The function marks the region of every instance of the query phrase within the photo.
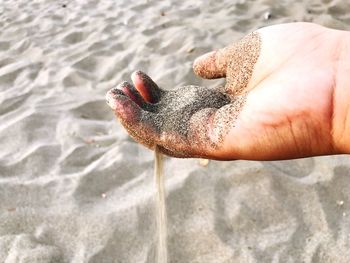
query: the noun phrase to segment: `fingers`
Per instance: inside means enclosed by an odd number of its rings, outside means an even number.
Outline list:
[[[156,145],[158,145],[160,149],[164,154],[175,157],[182,158],[193,156],[193,150],[185,139],[185,138],[176,133],[162,130],[159,124],[159,120],[161,119],[161,114],[150,112],[141,107],[132,99],[133,95],[129,97],[129,91],[125,88],[129,88],[131,85],[126,82],[109,91],[106,96],[107,103],[114,111],[116,116],[132,138],[136,140],[136,141],[153,150]],[[122,90],[127,90],[126,95]]]
[[[194,73],[203,78],[210,79],[226,77],[226,71],[228,60],[228,56],[226,48],[217,51],[213,51],[209,53],[203,55],[198,58],[194,61],[193,67]]]
[[[141,95],[145,100],[146,101],[150,103],[156,103],[159,101],[162,94],[162,91],[152,79],[147,75],[141,71],[135,71],[131,76],[131,78],[137,90],[139,91]]]
[[[124,127],[128,132],[135,140],[149,148],[153,149],[155,144],[159,137],[159,132],[156,127],[154,123],[156,119],[153,113],[145,110],[138,105],[132,98],[135,94],[130,97],[123,92],[122,90],[127,90],[127,94],[130,90],[127,89],[132,85],[123,84],[121,87],[113,89],[108,92],[106,96],[107,104],[113,109],[115,114],[120,121]],[[145,101],[140,103],[144,105]]]
[[[159,146],[165,154],[177,157],[205,157],[216,158],[219,145],[217,142],[222,134],[217,132],[216,126],[221,127],[226,126],[230,124],[231,119],[226,119],[222,122],[216,120],[217,113],[222,108],[231,103],[231,99],[216,89],[211,89],[197,86],[181,87],[174,91],[167,92],[160,90],[148,76],[139,72],[135,72],[133,78],[136,88],[127,82],[124,82],[116,88],[109,91],[106,96],[107,102],[114,111],[116,115],[128,132],[135,140],[149,148],[154,149],[155,144]],[[159,103],[152,104],[146,101],[147,96],[154,101],[159,98]]]
[[[160,146],[161,151],[167,155],[180,158],[197,157],[205,157],[213,155],[214,145],[210,134],[211,130],[213,116],[217,109],[211,108],[204,109],[194,113],[187,123],[185,124],[188,128],[188,135],[181,134],[178,129],[166,129],[169,124],[165,124],[168,118],[166,113],[162,112],[152,112],[147,110],[148,103],[144,101],[137,91],[133,92],[133,86],[126,82],[124,82],[116,88],[109,91],[106,96],[107,102],[114,111],[117,117],[133,139],[153,150],[156,145]]]
[[[139,93],[134,86],[129,83],[125,81],[126,82],[123,82],[116,87],[116,89],[121,91],[124,92],[120,95],[126,95],[139,106],[142,108],[142,107],[146,107],[146,103],[147,104],[140,94]],[[113,90],[112,91],[113,93]]]

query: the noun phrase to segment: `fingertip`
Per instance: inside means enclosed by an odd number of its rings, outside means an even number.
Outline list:
[[[218,55],[218,51],[212,51],[201,56],[196,59],[195,60],[193,64],[193,70],[195,74],[203,78],[209,79],[225,77],[226,73],[225,71],[226,69],[225,65],[222,65],[222,63],[219,63],[221,59]]]
[[[148,93],[146,88],[142,81],[142,79],[138,76],[145,74],[141,71],[134,71],[131,75],[131,79],[133,84],[138,91],[145,100],[145,101],[149,102],[150,98],[149,93]]]
[[[196,75],[202,78],[209,79],[217,78],[223,76],[222,72],[221,74],[221,71],[219,75],[218,69],[216,65],[216,51],[212,51],[201,56],[196,59],[195,60],[193,64],[193,70]]]
[[[118,118],[125,120],[128,122],[134,122],[138,115],[138,111],[140,110],[139,106],[128,97],[125,95],[121,95],[117,94],[119,95],[114,96],[112,100],[110,99],[108,103],[114,111]]]
[[[202,55],[194,60],[193,66],[193,70],[195,74],[201,77],[206,78],[206,67],[208,63],[209,59],[214,51],[213,52],[207,53],[203,55]]]
[[[132,81],[135,87],[139,92],[146,102],[153,103],[154,103],[158,102],[161,96],[162,91],[161,90],[157,85],[148,75],[143,72],[139,70],[132,73],[131,76]]]
[[[133,83],[134,83],[134,82],[136,79],[137,75],[141,74],[145,74],[141,71],[139,70],[137,70],[133,72],[132,73],[130,76]]]
[[[120,90],[126,95],[139,106],[142,107],[146,107],[146,103],[147,104],[134,86],[129,83],[125,81],[118,85],[116,89],[118,89]]]
[[[157,116],[153,113],[146,110],[139,106],[136,102],[117,87],[107,92],[106,97],[108,105],[113,109],[114,113],[120,122],[124,127],[127,131],[130,136],[136,141],[151,149],[153,148],[157,141],[159,137],[159,132],[156,125],[155,126],[155,121]]]
[[[107,92],[105,98],[107,103],[110,107],[112,110],[116,110],[117,108],[118,101],[119,97],[124,96],[125,98],[125,95],[122,90],[118,89],[118,86],[112,89]]]

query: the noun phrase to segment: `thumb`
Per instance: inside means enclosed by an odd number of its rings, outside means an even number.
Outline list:
[[[218,78],[222,78],[226,76],[226,71],[228,59],[227,53],[227,48],[224,48],[219,50],[210,52],[203,55],[199,57],[194,61],[193,68],[195,74],[203,78],[210,79]]]
[[[194,73],[203,78],[209,79],[226,77],[233,80],[235,75],[244,75],[249,73],[251,66],[255,64],[260,53],[260,48],[261,42],[260,35],[256,32],[252,32],[244,37],[239,41],[219,50],[210,52],[199,57],[194,61],[193,67]]]

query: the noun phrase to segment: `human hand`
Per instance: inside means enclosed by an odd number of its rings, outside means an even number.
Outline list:
[[[221,50],[209,53],[197,59],[194,64],[194,72],[204,78],[226,77],[226,87],[213,89],[190,86],[166,92],[162,90],[145,74],[137,72],[132,75],[134,85],[124,82],[107,94],[107,101],[132,137],[152,149],[157,145],[166,154],[178,157],[204,157],[214,159],[238,159],[265,160],[286,159],[328,154],[345,153],[349,148],[349,135],[350,121],[347,117],[350,100],[349,66],[346,66],[350,52],[344,43],[349,40],[348,33],[329,29],[312,24],[302,23],[294,23],[262,28],[244,38],[239,42]]]

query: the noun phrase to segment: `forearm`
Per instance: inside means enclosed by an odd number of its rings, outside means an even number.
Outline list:
[[[333,136],[336,153],[350,154],[350,32],[341,31],[339,41],[340,42],[339,49],[338,59],[336,67],[335,87],[333,99]]]

